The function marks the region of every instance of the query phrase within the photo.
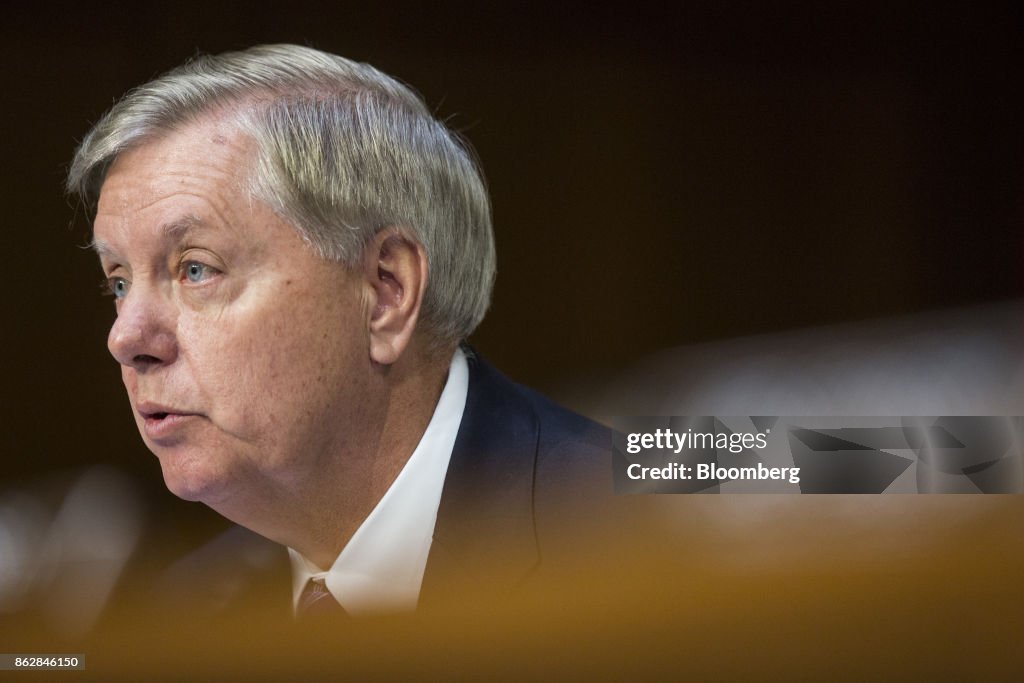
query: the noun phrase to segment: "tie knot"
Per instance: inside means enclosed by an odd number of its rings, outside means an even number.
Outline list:
[[[297,609],[297,616],[301,618],[314,615],[329,615],[340,616],[345,614],[344,610],[327,588],[324,578],[312,578],[307,583],[300,597]]]

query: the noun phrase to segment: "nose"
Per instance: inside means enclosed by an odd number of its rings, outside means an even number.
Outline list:
[[[137,282],[120,302],[118,314],[108,336],[108,350],[122,366],[141,372],[171,363],[176,359],[178,349],[175,331],[175,311],[172,303],[164,298],[158,290],[144,288]]]

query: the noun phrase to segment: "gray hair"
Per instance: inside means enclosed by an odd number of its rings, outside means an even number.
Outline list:
[[[197,58],[129,92],[89,132],[75,153],[66,186],[93,210],[108,169],[119,154],[222,108],[237,109],[241,127],[256,140],[257,160],[249,182],[251,192],[288,220],[322,257],[355,267],[367,245],[380,230],[392,226],[424,246],[430,266],[420,321],[436,346],[461,341],[473,331],[487,312],[495,274],[495,255],[490,205],[483,177],[470,146],[430,114],[420,97],[408,87],[368,65],[309,48],[292,45],[264,45],[241,51]]]

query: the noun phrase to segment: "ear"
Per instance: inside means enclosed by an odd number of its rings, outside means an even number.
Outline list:
[[[409,344],[416,326],[428,280],[428,260],[423,245],[403,235],[393,228],[387,228],[377,233],[364,252],[364,271],[370,287],[370,356],[374,362],[386,365],[395,363]]]

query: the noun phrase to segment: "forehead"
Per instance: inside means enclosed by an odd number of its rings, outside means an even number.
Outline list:
[[[254,154],[254,144],[235,124],[221,119],[207,118],[140,144],[120,154],[111,166],[101,187],[94,230],[98,242],[117,237],[142,225],[170,226],[177,230],[207,224],[238,225],[241,215],[252,209],[246,182]]]

